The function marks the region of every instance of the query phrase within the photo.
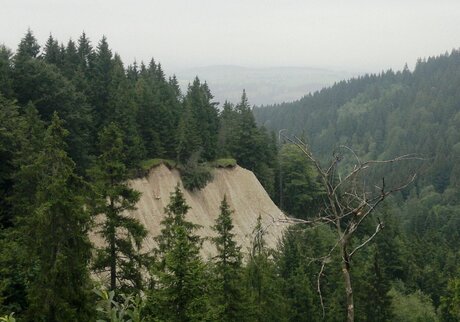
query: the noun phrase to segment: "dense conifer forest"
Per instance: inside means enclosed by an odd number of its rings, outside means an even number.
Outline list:
[[[367,179],[372,182],[385,175],[386,181],[395,181],[413,171],[419,175],[413,184],[385,204],[385,212],[391,218],[375,245],[374,269],[380,270],[381,285],[387,284],[390,289],[386,294],[399,301],[398,307],[402,308],[407,303],[424,303],[425,309],[431,306],[434,320],[458,321],[458,297],[460,248],[460,183],[460,50],[438,56],[418,60],[412,72],[406,67],[401,71],[388,70],[377,75],[366,75],[358,78],[340,82],[329,88],[307,95],[295,102],[256,108],[254,112],[257,122],[287,138],[295,136],[300,137],[323,163],[332,158],[334,150],[341,145],[349,146],[362,160],[381,160],[413,153],[424,160],[401,163],[396,166],[388,166],[368,175]],[[301,168],[300,163],[290,156],[295,152],[283,146],[280,154],[289,156],[283,163],[288,181],[283,190],[286,195],[284,208],[296,216],[309,215],[297,207],[314,201],[304,197],[297,202],[289,200],[296,196],[290,191],[297,188],[292,178],[305,182],[302,191],[314,191],[317,187],[301,179],[311,167],[306,164]],[[353,154],[340,155],[346,169],[353,165]],[[445,313],[449,297],[457,299],[452,305],[450,313]],[[396,321],[410,320],[394,317]],[[435,310],[439,316],[434,317]]]
[[[381,160],[413,152],[421,157],[395,166],[385,165],[365,178],[372,183],[384,175],[389,185],[415,169],[419,176],[408,188],[390,195],[378,208],[377,216],[367,218],[349,243],[357,247],[373,234],[376,220],[385,222],[385,228],[353,257],[352,274],[356,321],[458,321],[460,317],[460,165],[460,55],[459,51],[418,62],[415,71],[387,72],[342,82],[290,104],[252,109],[245,91],[237,105],[215,102],[208,84],[197,77],[182,94],[175,76],[167,77],[158,61],[127,64],[111,49],[105,36],[95,45],[84,34],[64,44],[50,36],[44,45],[38,44],[31,30],[27,32],[15,50],[0,46],[0,321],[21,321],[345,321],[347,313],[344,283],[340,266],[341,254],[330,246],[339,243],[331,225],[290,225],[276,249],[269,249],[264,242],[265,230],[259,219],[247,258],[233,235],[232,210],[224,197],[214,228],[215,236],[209,240],[217,248],[216,256],[208,260],[199,255],[204,240],[196,233],[198,227],[186,219],[189,207],[179,186],[171,194],[154,252],[141,252],[146,230],[141,223],[124,214],[135,207],[140,195],[127,184],[128,179],[145,175],[151,166],[162,162],[179,169],[186,189],[201,189],[212,177],[212,166],[235,162],[254,172],[269,194],[287,214],[303,223],[313,220],[322,207],[328,191],[312,161],[288,139],[296,134],[323,163],[330,159],[335,146],[348,145],[364,160]],[[353,166],[348,155],[333,155],[348,170]],[[88,237],[95,231],[104,243],[96,247]],[[96,274],[106,274],[107,284],[96,278]],[[340,181],[340,173],[334,173],[330,182]]]

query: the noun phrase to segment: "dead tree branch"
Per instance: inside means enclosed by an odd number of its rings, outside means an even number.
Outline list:
[[[270,226],[274,223],[303,224],[313,227],[319,224],[327,224],[336,231],[337,235],[336,243],[330,250],[328,254],[314,260],[321,263],[320,269],[317,279],[317,287],[324,318],[325,312],[323,297],[321,291],[321,278],[334,250],[339,248],[341,253],[341,262],[347,301],[347,322],[354,322],[354,314],[353,291],[350,270],[352,258],[357,252],[368,245],[384,228],[384,224],[379,220],[374,233],[351,251],[349,251],[353,238],[361,225],[389,195],[402,190],[411,184],[416,178],[415,173],[400,184],[387,189],[384,177],[380,187],[376,185],[377,191],[367,191],[364,182],[359,184],[359,177],[365,176],[364,172],[375,166],[418,160],[426,160],[414,154],[407,154],[384,160],[361,160],[352,148],[341,144],[333,153],[333,157],[328,166],[323,167],[319,161],[313,154],[307,144],[297,137],[291,138],[283,135],[284,139],[299,148],[314,167],[325,188],[325,204],[323,209],[316,218],[309,220],[292,218],[283,214],[277,219],[273,217]],[[343,175],[339,168],[344,155],[339,151],[352,154],[352,169]]]

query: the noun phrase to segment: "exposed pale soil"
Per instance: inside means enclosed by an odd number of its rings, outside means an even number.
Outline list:
[[[253,232],[258,215],[261,214],[263,226],[268,228],[265,237],[268,247],[275,247],[286,225],[273,223],[273,218],[279,218],[281,212],[272,201],[253,173],[238,166],[231,168],[213,170],[213,180],[201,191],[188,192],[183,188],[178,170],[169,170],[164,164],[152,169],[147,177],[130,181],[131,187],[143,193],[137,205],[137,209],[129,214],[138,219],[148,230],[149,234],[144,243],[145,251],[153,248],[155,244],[154,239],[160,232],[161,228],[160,223],[164,215],[164,208],[169,202],[170,196],[179,182],[187,202],[191,208],[185,218],[203,227],[196,232],[203,237],[213,236],[212,228],[219,213],[220,204],[225,194],[230,207],[234,212],[232,217],[237,241],[246,254],[254,237]],[[211,256],[215,251],[208,241],[204,245],[203,256]]]

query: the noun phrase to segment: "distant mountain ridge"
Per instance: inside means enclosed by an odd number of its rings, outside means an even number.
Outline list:
[[[206,81],[211,89],[216,101],[223,103],[227,100],[233,103],[239,102],[243,88],[247,91],[251,104],[258,105],[262,105],[292,101],[307,93],[316,91],[337,81],[357,75],[356,73],[319,68],[290,66],[284,67],[275,67],[257,68],[229,65],[218,65],[184,69],[177,71],[176,75],[182,89],[186,90],[188,84],[193,82],[193,79],[198,75],[201,81]]]

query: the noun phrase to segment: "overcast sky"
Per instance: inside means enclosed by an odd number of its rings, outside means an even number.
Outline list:
[[[280,66],[302,66],[375,72],[389,68],[401,69],[406,61],[412,66],[417,58],[435,55],[460,47],[460,0],[321,0],[193,0],[4,0],[0,0],[0,42],[14,49],[29,26],[42,45],[51,32],[60,42],[65,42],[70,38],[77,39],[83,30],[95,44],[103,35],[107,36],[111,48],[122,56],[125,62],[148,60],[152,56],[168,70],[209,65],[239,65],[251,67]]]

